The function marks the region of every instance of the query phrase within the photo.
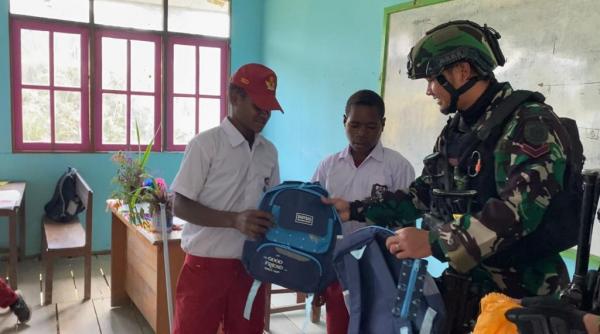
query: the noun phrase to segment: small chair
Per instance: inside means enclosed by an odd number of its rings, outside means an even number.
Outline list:
[[[264,329],[267,333],[270,328],[270,320],[271,314],[286,312],[294,310],[301,310],[305,309],[306,298],[306,294],[300,292],[296,292],[292,290],[284,288],[278,289],[273,289],[271,284],[265,283],[266,290],[265,291],[266,301],[265,324]],[[283,293],[296,293],[296,304],[287,305],[273,308],[271,308],[271,294],[281,294]],[[319,323],[320,319],[320,313],[321,309],[311,304],[311,323]]]
[[[84,300],[89,299],[91,294],[91,253],[92,231],[93,191],[77,171],[76,176],[76,190],[79,197],[85,207],[85,229],[78,219],[68,223],[56,222],[44,216],[42,220],[42,258],[45,268],[44,306],[52,303],[53,263],[55,257],[71,257],[84,256]]]

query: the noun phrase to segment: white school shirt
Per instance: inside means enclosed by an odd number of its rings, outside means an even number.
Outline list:
[[[321,161],[315,172],[312,180],[320,182],[327,190],[331,197],[338,197],[348,201],[362,200],[370,196],[373,184],[386,185],[390,191],[407,188],[415,178],[414,168],[406,158],[396,151],[386,148],[379,142],[360,166],[356,167],[348,145],[343,151],[329,156]],[[343,234],[345,235],[361,227],[365,226],[365,222],[349,221],[342,225]]]
[[[273,144],[259,134],[256,135],[252,150],[242,135],[227,118],[219,126],[198,134],[187,145],[181,165],[171,187],[172,190],[211,209],[237,212],[257,208],[260,198],[264,191],[280,182],[277,151]],[[181,248],[188,254],[201,257],[240,259],[246,236],[236,229],[208,227],[187,223],[182,230]]]

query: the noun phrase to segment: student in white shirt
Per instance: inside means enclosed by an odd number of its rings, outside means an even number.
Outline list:
[[[174,208],[175,215],[187,221],[183,229],[181,244],[186,256],[177,284],[175,316],[173,333],[215,334],[222,321],[224,333],[263,333],[265,308],[264,287],[260,288],[253,306],[250,321],[243,318],[244,305],[253,280],[247,273],[240,260],[245,239],[263,236],[274,220],[270,213],[255,209],[262,194],[266,189],[279,183],[279,173],[277,152],[273,144],[259,134],[270,119],[271,110],[282,110],[275,96],[276,76],[272,70],[260,64],[248,64],[241,67],[232,77],[229,89],[230,115],[217,127],[199,134],[191,140],[187,147],[178,173],[171,187],[175,193]]]
[[[379,186],[384,186],[391,191],[408,187],[415,177],[414,168],[400,153],[382,146],[380,139],[385,123],[385,109],[383,99],[376,93],[369,90],[359,90],[347,100],[343,122],[349,145],[342,151],[329,156],[321,161],[313,177],[313,181],[317,181],[328,190],[331,197],[340,197],[348,201],[360,200],[371,195],[371,191],[380,191]],[[317,304],[326,303],[327,334],[347,333],[349,317],[343,299],[341,287],[337,281],[326,289],[322,295],[315,299]],[[347,221],[341,227],[345,236],[365,224],[354,221]]]

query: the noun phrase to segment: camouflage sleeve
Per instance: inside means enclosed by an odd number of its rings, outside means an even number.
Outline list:
[[[429,185],[424,181],[424,177],[422,176],[411,183],[409,189],[398,190],[394,192],[386,191],[376,196],[372,196],[364,200],[351,203],[351,220],[365,221],[370,224],[393,228],[409,226],[413,226],[416,219],[419,218],[428,207],[429,197]]]
[[[566,156],[564,147],[556,130],[560,126],[554,114],[544,104],[532,103],[518,110],[506,127],[495,149],[495,179],[499,198],[490,199],[483,207],[482,211],[469,215],[465,215],[451,223],[442,225],[431,238],[433,248],[439,247],[452,267],[460,272],[467,272],[484,259],[508,247],[515,241],[532,232],[538,226],[551,199],[562,189],[564,173],[566,166]]]

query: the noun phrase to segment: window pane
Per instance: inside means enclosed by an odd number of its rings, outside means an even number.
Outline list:
[[[174,145],[185,145],[192,139],[195,133],[195,98],[189,98],[175,97],[173,103],[173,127],[174,131],[173,136]]]
[[[152,96],[131,95],[131,120],[130,139],[130,143],[135,144],[145,145],[149,144],[153,137],[154,133],[154,106],[155,98]],[[140,142],[138,142],[136,131],[136,123],[139,130]]]
[[[61,33],[54,33],[54,82],[55,86],[72,87],[81,87],[81,36],[77,34]]]
[[[71,92],[55,91],[54,103],[55,107],[54,113],[55,117],[55,142],[60,143],[81,143],[81,92]]]
[[[180,32],[210,36],[222,37],[226,38],[229,37],[229,1],[215,0],[169,0],[168,27],[168,31]]]
[[[139,41],[131,40],[131,90],[145,92],[154,92],[155,72],[155,42]]]
[[[23,142],[27,142],[31,143],[38,142],[51,143],[50,122],[50,101],[49,92],[45,90],[22,89],[22,105],[23,137]]]
[[[196,66],[195,57],[195,53],[196,47],[187,45],[176,45],[174,47],[174,57],[173,61],[174,71],[174,77],[173,81],[174,87],[174,93],[178,93],[195,94],[195,70]]]
[[[10,12],[14,14],[19,14],[65,20],[70,21],[85,22],[89,22],[89,1],[77,0],[10,0]]]
[[[127,69],[127,41],[123,39],[118,39],[103,37],[102,40],[102,89],[126,90],[127,77],[126,75]]]
[[[45,85],[49,85],[49,32],[45,31],[30,30],[26,29],[21,29],[21,75],[23,84]]]
[[[199,98],[199,132],[204,131],[219,125],[220,123],[220,99],[203,98]]]
[[[96,23],[101,24],[122,27],[157,30],[162,30],[162,0],[94,0],[94,18]]]
[[[200,89],[200,94],[213,95],[220,95],[221,75],[221,48],[205,47],[199,47],[199,75],[200,81],[199,85]]]
[[[126,144],[126,96],[121,94],[103,94],[102,101],[102,130],[103,144]]]

